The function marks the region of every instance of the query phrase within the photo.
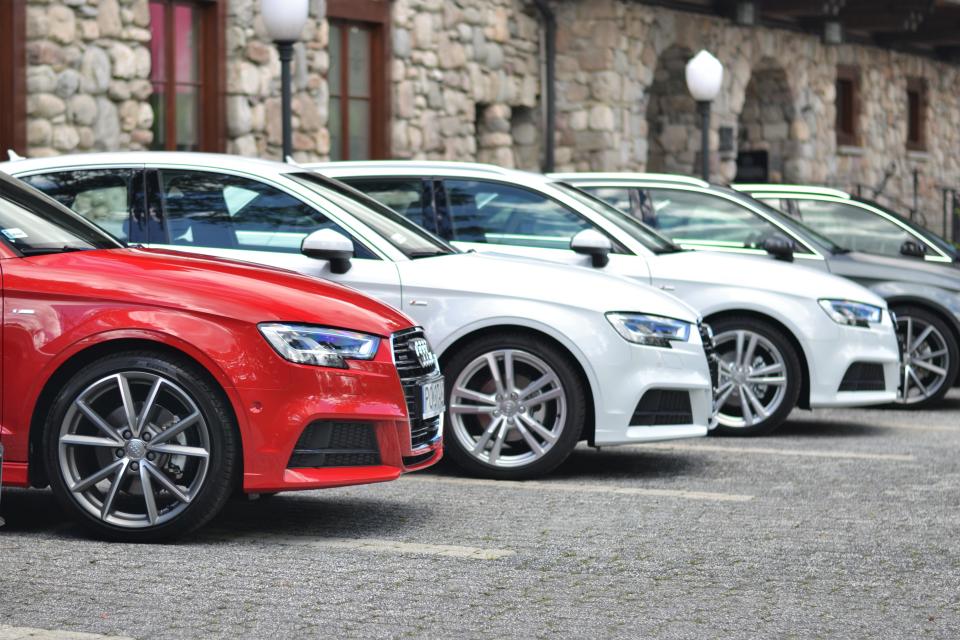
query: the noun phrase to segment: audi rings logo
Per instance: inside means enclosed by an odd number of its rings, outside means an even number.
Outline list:
[[[413,351],[421,365],[421,366],[426,367],[433,366],[436,362],[436,356],[431,350],[427,341],[421,338],[417,338],[410,342],[410,347]]]

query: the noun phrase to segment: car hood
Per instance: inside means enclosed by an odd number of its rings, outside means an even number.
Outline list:
[[[760,260],[754,257],[727,255],[704,251],[684,251],[659,256],[651,262],[652,274],[655,280],[663,279],[740,287],[814,299],[843,299],[871,304],[883,308],[887,306],[884,300],[864,287],[844,278],[814,268],[803,266],[801,261],[790,263],[768,259]]]
[[[698,320],[699,314],[694,308],[674,296],[627,278],[576,266],[569,266],[504,254],[471,252],[428,258],[423,258],[399,264],[404,286],[454,290],[465,293],[540,301],[603,313],[612,311],[641,312],[674,318],[693,323]]]
[[[937,287],[960,293],[960,270],[951,263],[940,263],[908,258],[899,258],[856,252],[852,252],[831,257],[829,263],[830,269],[834,274],[856,279],[862,282],[905,282]]]
[[[245,263],[163,250],[135,249],[116,249],[67,253],[25,258],[42,269],[38,276],[47,286],[71,292],[77,297],[180,310],[253,323],[276,321],[319,324],[385,336],[414,324],[405,314],[357,291],[331,282],[299,275],[292,272]]]

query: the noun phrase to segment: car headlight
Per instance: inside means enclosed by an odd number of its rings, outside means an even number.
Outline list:
[[[643,345],[669,348],[674,341],[685,342],[690,338],[692,323],[670,318],[643,314],[621,313],[609,313],[605,316],[618,333],[627,341]]]
[[[845,300],[839,300],[823,299],[818,302],[828,316],[836,322],[844,325],[862,327],[868,327],[872,324],[880,324],[882,317],[882,308],[873,305]]]
[[[276,323],[266,323],[259,325],[260,332],[271,345],[283,358],[294,363],[337,368],[348,368],[346,359],[369,360],[375,358],[381,338],[373,335],[336,329],[303,325]]]

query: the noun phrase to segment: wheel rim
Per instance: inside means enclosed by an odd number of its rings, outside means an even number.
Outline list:
[[[729,427],[740,428],[755,426],[763,422],[779,409],[786,394],[787,384],[785,358],[779,349],[768,339],[762,335],[748,330],[735,330],[720,333],[715,336],[716,351],[718,356],[719,374],[715,404],[719,424]]]
[[[196,403],[185,390],[169,379],[148,372],[128,371],[106,377],[90,385],[75,398],[62,421],[59,436],[59,465],[66,487],[80,506],[100,521],[123,528],[142,528],[161,525],[174,519],[188,507],[201,490],[207,477],[210,454],[210,431]]]
[[[545,361],[526,351],[507,349],[494,351],[479,356],[469,363],[454,381],[449,411],[452,430],[461,447],[476,459],[488,465],[506,468],[526,466],[545,456],[558,441],[567,421],[567,404],[566,393],[558,375]]]
[[[910,316],[897,317],[897,328],[901,346],[901,386],[897,401],[903,404],[912,404],[924,401],[938,393],[946,382],[949,366],[949,351],[945,337],[934,325],[919,318]]]

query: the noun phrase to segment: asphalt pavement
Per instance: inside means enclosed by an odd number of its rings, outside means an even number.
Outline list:
[[[144,638],[636,638],[960,638],[960,392],[954,390],[940,411],[914,412],[887,409],[796,412],[777,433],[761,439],[708,439],[600,450],[579,449],[557,473],[536,482],[500,483],[460,478],[451,469],[415,474],[390,484],[284,495],[251,503],[235,502],[215,522],[185,542],[171,545],[106,544],[89,540],[60,512],[50,492],[3,490],[2,512],[8,523],[0,532],[0,640],[62,638],[68,632]]]

